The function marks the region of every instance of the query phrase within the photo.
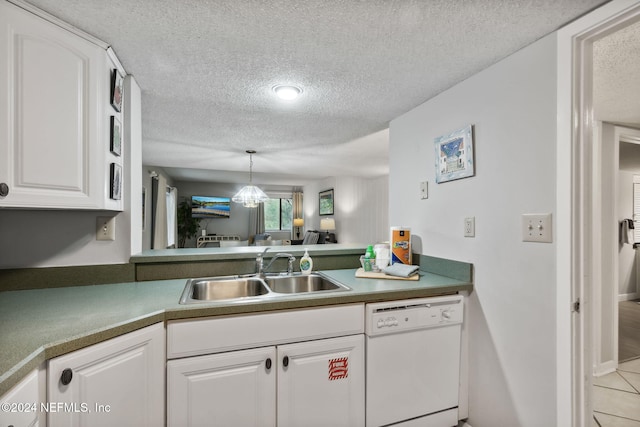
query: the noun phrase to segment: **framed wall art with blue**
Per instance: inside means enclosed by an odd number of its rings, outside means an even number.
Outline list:
[[[434,143],[435,147],[436,177],[436,182],[439,183],[475,176],[473,140],[473,128],[471,124],[463,128],[446,135],[435,138]]]

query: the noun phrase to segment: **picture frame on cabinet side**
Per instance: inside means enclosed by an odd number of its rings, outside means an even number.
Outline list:
[[[111,116],[110,123],[110,149],[111,153],[117,156],[121,156],[122,150],[122,126],[120,121],[116,116]]]
[[[123,76],[117,68],[112,70],[111,96],[111,104],[117,112],[121,112],[122,108],[123,95],[124,89],[124,80]]]

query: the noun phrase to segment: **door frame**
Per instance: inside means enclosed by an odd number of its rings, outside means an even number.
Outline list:
[[[594,151],[593,136],[594,128],[592,90],[593,70],[592,63],[594,42],[640,18],[640,2],[629,0],[614,0],[559,30],[557,34],[557,164],[556,168],[557,178],[556,196],[557,208],[557,333],[556,338],[557,360],[557,425],[579,427],[591,425],[592,413],[591,381],[593,353],[593,294],[595,273],[594,268],[594,235],[601,231],[601,224],[597,224],[592,215],[594,182],[594,164],[599,153]],[[574,305],[579,302],[579,309]]]

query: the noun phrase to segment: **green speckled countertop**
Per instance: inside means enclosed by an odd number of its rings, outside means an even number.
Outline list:
[[[179,300],[186,283],[186,279],[123,283],[101,285],[0,292],[0,396],[32,370],[47,360],[158,322],[175,319],[234,314],[359,302],[367,302],[429,296],[460,291],[471,291],[473,287],[471,280],[458,279],[421,271],[419,281],[386,280],[355,278],[355,269],[323,271],[327,275],[350,287],[350,291],[291,295],[250,302],[228,301],[180,305]]]

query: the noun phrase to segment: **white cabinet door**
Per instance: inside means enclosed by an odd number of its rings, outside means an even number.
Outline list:
[[[278,346],[278,427],[320,427],[333,426],[355,427],[365,426],[364,334]]]
[[[48,402],[53,405],[48,414],[48,427],[90,426],[94,427],[127,426],[152,427],[164,425],[165,355],[165,333],[163,324],[159,323],[109,340],[50,360],[48,368]],[[62,376],[69,369],[71,374],[70,382],[65,386]]]
[[[22,380],[0,398],[0,403],[1,407],[0,414],[0,426],[27,427],[34,427],[40,425],[39,420],[42,413],[40,403],[42,402],[39,390],[39,370],[35,369]]]
[[[0,207],[93,209],[102,207],[105,203],[106,179],[103,164],[110,147],[103,147],[109,130],[101,116],[108,101],[104,99],[104,90],[109,84],[105,51],[98,46],[6,1],[1,1],[0,9]],[[8,189],[8,194],[3,195],[2,189]]]
[[[267,427],[276,425],[276,372],[275,347],[265,347],[256,349],[230,352],[168,361],[167,366],[167,427],[221,426]]]

